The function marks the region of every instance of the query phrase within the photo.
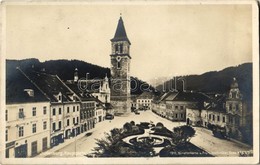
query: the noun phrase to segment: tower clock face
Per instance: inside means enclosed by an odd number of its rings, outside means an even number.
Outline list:
[[[118,62],[121,61],[121,57],[119,56],[117,56],[116,59]]]

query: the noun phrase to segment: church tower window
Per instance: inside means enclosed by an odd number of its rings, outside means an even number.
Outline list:
[[[123,53],[123,44],[120,44],[119,47],[119,53]]]
[[[229,105],[229,110],[232,111],[232,104]]]
[[[118,53],[118,48],[119,48],[118,44],[115,44],[115,53]]]
[[[117,69],[121,69],[121,64],[119,60],[117,63]]]

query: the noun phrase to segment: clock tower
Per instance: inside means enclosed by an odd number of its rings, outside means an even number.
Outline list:
[[[115,115],[126,115],[130,113],[131,111],[130,106],[131,108],[130,101],[131,97],[130,90],[130,63],[131,59],[130,52],[130,47],[131,43],[128,38],[125,29],[123,20],[121,16],[120,17],[115,34],[113,38],[111,40],[111,45],[112,51],[110,57],[111,55],[111,104],[113,105],[114,109]]]

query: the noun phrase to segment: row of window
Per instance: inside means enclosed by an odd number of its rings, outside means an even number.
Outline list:
[[[84,103],[81,105],[85,108],[86,107],[87,108],[96,106],[95,105],[94,101],[93,103]]]
[[[52,130],[55,131],[60,130],[62,127],[62,121],[60,121],[59,120],[58,125],[56,129],[56,123],[54,123],[56,122],[52,123]],[[79,117],[75,117],[74,119],[73,117],[73,124],[75,124],[79,123]],[[70,119],[67,119],[67,124],[66,122],[67,125],[65,126],[69,126],[70,124]]]
[[[19,126],[18,129],[18,137],[23,137],[24,135],[24,126]],[[33,124],[32,125],[32,133],[36,133],[37,131],[37,124],[35,123]],[[47,121],[43,121],[43,130],[46,130],[47,128]],[[8,141],[8,130],[6,130],[6,141]]]
[[[77,111],[75,110],[79,111],[79,106],[75,106],[77,107],[73,106],[73,112]],[[52,111],[52,115],[55,116],[56,114],[56,108],[53,108]],[[62,113],[62,108],[59,108],[58,110],[58,114],[61,115]],[[67,107],[67,113],[70,113],[70,107]]]
[[[56,123],[52,123],[52,131],[60,130],[62,127],[62,122],[60,120],[58,123],[58,127],[56,129]]]
[[[152,101],[150,100],[138,100],[136,101],[140,103],[141,102],[148,102],[148,103]]]
[[[24,109],[25,108],[19,108],[18,114],[18,118],[20,119],[25,118]],[[36,107],[33,107],[32,110],[32,116],[36,116],[37,114]],[[42,114],[45,115],[47,114],[47,108],[45,105],[43,108]],[[8,110],[6,110],[5,113],[5,120],[8,121]]]
[[[229,116],[228,120],[229,118],[229,123],[234,124],[240,125],[240,118],[239,117],[235,117]]]
[[[85,113],[81,112],[81,119],[85,119],[91,117],[95,116],[94,115],[94,111],[93,110],[91,111],[85,111],[83,112]]]
[[[235,117],[237,118],[230,116],[228,118],[228,122],[231,123],[235,124],[235,123],[239,124],[240,122],[239,118]],[[215,120],[219,122],[220,121],[220,117],[218,114],[217,116],[209,114],[209,120],[215,121]],[[222,118],[222,122],[225,123],[226,122],[226,118],[224,115]],[[205,116],[206,118],[206,115]]]
[[[215,115],[213,114],[214,115],[210,114],[209,115],[209,120],[215,121]],[[220,121],[220,117],[218,114],[216,117],[216,121],[220,122],[218,121]],[[224,115],[222,118],[222,122],[226,122],[226,119]],[[206,115],[205,116],[206,118]]]
[[[184,118],[185,115],[181,113],[182,114],[177,115],[179,114],[176,114],[172,117],[174,118],[178,118],[179,115],[180,118]]]
[[[141,105],[146,106],[150,106],[150,104],[142,103],[144,104],[138,104]]]
[[[175,110],[184,110],[184,106],[180,106],[176,105],[174,106]],[[166,108],[168,109],[172,109],[172,105],[170,104],[166,104]]]

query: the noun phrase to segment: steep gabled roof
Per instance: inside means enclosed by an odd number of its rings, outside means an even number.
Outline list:
[[[91,93],[84,91],[80,89],[77,83],[67,81],[65,84],[79,97],[81,101],[96,101],[96,100],[92,94],[91,96]]]
[[[154,96],[153,93],[145,91],[146,92],[144,92],[137,97],[137,99],[153,99]]]
[[[211,99],[206,95],[202,93],[196,92],[179,92],[177,96],[175,97],[173,101],[189,101],[202,102],[206,100],[207,100]]]
[[[167,101],[171,101],[175,99],[174,98],[178,95],[178,92],[171,92],[166,96],[168,97],[165,97],[166,102]]]
[[[224,95],[220,95],[222,96],[218,96],[213,99],[206,102],[205,103],[207,104],[204,104],[204,109],[218,112],[226,112],[225,104],[226,102],[226,96]]]
[[[126,31],[125,29],[123,20],[121,16],[120,17],[120,18],[118,22],[117,28],[114,36],[112,40],[111,38],[112,43],[114,41],[128,41],[129,43],[130,44],[131,44],[127,36]]]
[[[7,66],[6,73],[6,104],[22,103],[37,102],[49,102],[49,99],[36,87],[34,83],[33,83],[24,75],[22,70],[19,68],[14,67],[16,66]],[[34,91],[33,92],[33,96],[31,96],[26,92],[30,90]]]
[[[165,93],[160,96],[159,101],[165,101],[165,99],[172,93],[169,92],[167,93]]]
[[[31,72],[27,72],[26,74],[30,79],[32,81],[45,93],[52,102],[58,102],[57,95],[60,94],[62,95],[62,101],[64,102],[68,102],[73,101],[73,97],[74,92],[67,86],[62,81],[57,75],[52,75],[45,73],[41,72],[29,71]],[[76,96],[76,101],[80,101],[79,100]]]
[[[198,102],[202,102],[206,100],[208,100],[211,98],[205,94],[197,92],[185,92],[181,91],[179,92],[172,92],[166,93],[168,94],[164,96],[163,100],[172,101],[183,101]]]

